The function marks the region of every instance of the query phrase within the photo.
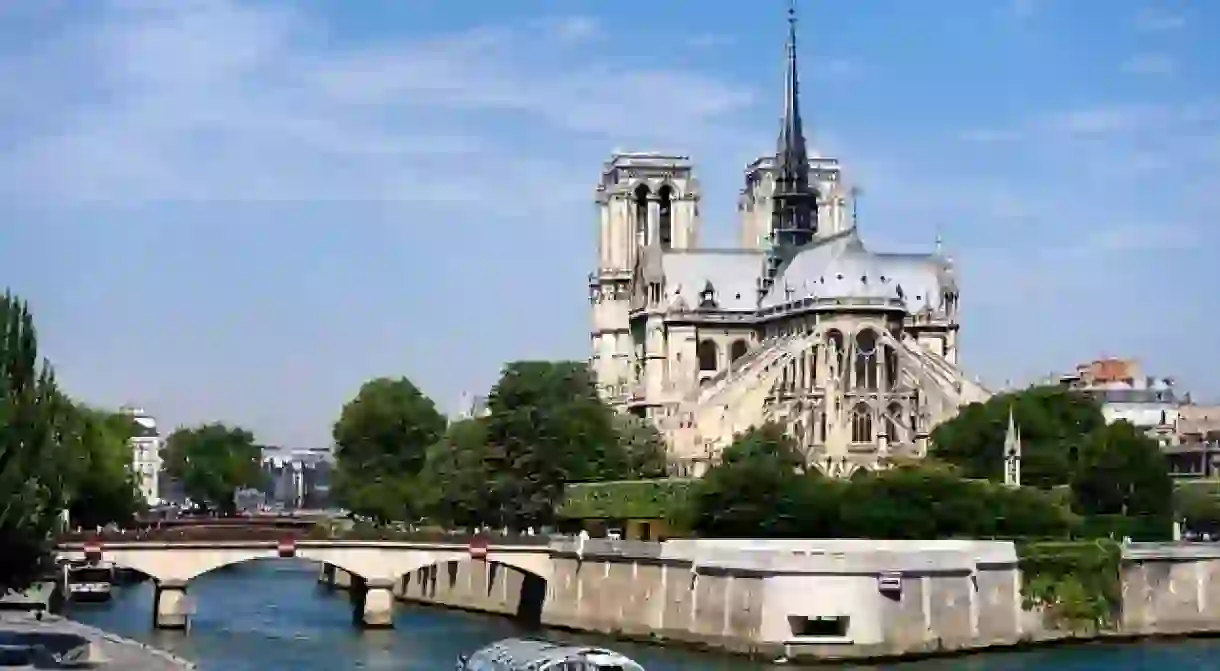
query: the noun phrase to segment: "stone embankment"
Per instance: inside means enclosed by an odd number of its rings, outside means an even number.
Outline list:
[[[21,657],[23,648],[30,652],[31,668],[84,668],[131,671],[192,671],[197,668],[193,663],[151,646],[55,615],[43,614],[40,620],[32,611],[0,611],[0,650],[10,651],[9,658]]]
[[[667,543],[589,542],[583,549],[560,543],[554,545],[554,571],[543,579],[500,564],[471,560],[423,568],[405,577],[393,590],[400,600],[521,618],[552,627],[637,639],[680,643],[789,661],[876,661],[1061,643],[1220,633],[1220,545],[1140,544],[1124,547],[1117,577],[1122,597],[1111,628],[1068,630],[1039,608],[1028,609],[1022,595],[1023,576],[1011,543],[855,541],[757,541],[672,541]]]

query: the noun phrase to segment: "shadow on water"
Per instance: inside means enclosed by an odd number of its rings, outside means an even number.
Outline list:
[[[526,633],[509,619],[403,604],[397,608],[394,630],[362,631],[353,627],[348,593],[317,585],[318,565],[301,560],[286,559],[251,562],[200,576],[188,588],[196,610],[189,633],[152,631],[149,627],[154,587],[148,582],[117,588],[110,603],[71,607],[66,615],[111,631],[156,645],[198,662],[203,671],[342,671],[346,669],[392,669],[412,671],[436,671],[452,668],[457,656],[499,638]],[[1182,643],[1117,646],[1089,646],[1007,654],[982,655],[882,666],[852,666],[859,671],[1128,671],[1220,668],[1220,641],[1191,641]],[[690,654],[676,650],[614,642],[588,637],[576,639],[613,647],[640,660],[649,671],[754,671],[772,667],[720,656]]]

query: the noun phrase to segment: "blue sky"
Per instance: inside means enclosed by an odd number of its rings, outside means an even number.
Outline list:
[[[673,0],[645,5],[588,0],[444,1],[7,0],[0,5],[0,262],[5,283],[33,302],[45,349],[69,391],[98,404],[139,403],[171,425],[218,419],[245,425],[269,443],[324,445],[340,405],[370,376],[407,375],[448,410],[464,391],[483,392],[507,359],[586,357],[589,325],[585,278],[595,262],[594,189],[601,163],[613,149],[678,151],[692,155],[704,188],[703,241],[731,245],[736,233],[735,201],[744,163],[774,147],[781,96],[785,4]],[[1215,282],[1220,214],[1220,4],[1145,0],[800,1],[804,101],[811,144],[840,159],[861,189],[861,232],[874,249],[927,250],[940,230],[963,278],[963,366],[992,384],[1027,379],[1101,355],[1131,355],[1206,399],[1220,395]]]

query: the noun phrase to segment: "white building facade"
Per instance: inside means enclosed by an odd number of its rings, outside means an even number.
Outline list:
[[[141,495],[150,506],[161,503],[158,495],[162,466],[161,450],[164,445],[164,439],[161,435],[155,418],[141,408],[133,407],[124,407],[120,411],[133,419],[133,434],[129,441],[132,451],[132,470]]]

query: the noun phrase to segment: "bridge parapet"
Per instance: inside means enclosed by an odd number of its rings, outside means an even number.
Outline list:
[[[145,574],[160,583],[183,585],[199,576],[222,567],[257,560],[283,557],[283,539],[249,540],[222,540],[136,539],[127,538],[119,541],[97,543],[104,559]],[[467,561],[473,557],[474,547],[468,544],[388,540],[300,540],[291,542],[292,556],[333,565],[371,584],[389,584],[418,569],[442,563]],[[551,549],[549,545],[535,542],[531,544],[490,543],[478,547],[479,557],[548,579],[551,573]],[[61,558],[84,559],[87,547],[97,541],[62,543],[59,548]]]
[[[301,527],[277,527],[266,525],[247,526],[230,524],[217,526],[192,526],[96,532],[81,532],[64,534],[59,537],[60,544],[95,542],[108,544],[135,542],[188,542],[273,541],[290,538],[299,541],[352,541],[434,543],[465,546],[478,542],[492,545],[545,547],[559,537],[555,536],[428,531],[398,531],[390,529],[377,529],[357,528],[349,530],[333,530],[318,526],[308,529]]]

